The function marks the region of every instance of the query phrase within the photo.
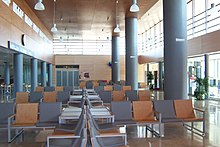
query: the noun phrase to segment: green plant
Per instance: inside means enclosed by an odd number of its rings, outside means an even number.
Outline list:
[[[151,71],[148,71],[147,74],[147,82],[149,86],[150,89],[154,89],[153,88],[152,80],[154,79],[154,77]]]
[[[194,95],[197,100],[202,100],[206,97],[208,96],[208,78],[202,78],[196,77],[196,80],[194,81],[196,84],[196,88],[194,92]]]

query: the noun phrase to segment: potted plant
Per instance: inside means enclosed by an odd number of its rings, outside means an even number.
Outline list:
[[[201,100],[205,99],[208,95],[208,78],[202,78],[196,77],[195,81],[194,81],[196,84],[196,88],[194,92],[194,95],[197,100]]]
[[[148,71],[147,74],[147,82],[149,86],[149,89],[152,90],[153,88],[152,79],[153,81],[154,77],[151,71]]]

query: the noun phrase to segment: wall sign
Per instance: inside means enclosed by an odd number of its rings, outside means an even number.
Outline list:
[[[10,41],[8,41],[8,48],[18,52],[21,53],[34,57],[34,52],[28,49],[17,44]]]
[[[17,4],[13,2],[13,10],[19,17],[23,19],[24,13]]]
[[[1,0],[8,6],[9,6],[11,2],[11,0]]]

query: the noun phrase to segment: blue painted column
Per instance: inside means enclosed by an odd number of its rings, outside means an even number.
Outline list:
[[[38,60],[34,58],[32,58],[31,61],[31,90],[32,92],[36,90],[35,89],[38,85]]]
[[[23,54],[19,53],[15,53],[17,54],[14,54],[14,97],[16,93],[17,92],[22,92],[23,90]]]
[[[159,89],[162,90],[163,90],[163,62],[160,61],[159,64]]]
[[[186,22],[187,15],[186,11],[186,7],[187,5],[186,0],[163,0],[163,4],[164,32],[164,83],[164,99],[187,99],[187,53],[186,40],[187,42],[186,35],[187,31]]]
[[[46,63],[47,62],[43,61],[41,63],[41,86],[46,87]]]
[[[138,65],[137,48],[137,17],[127,17],[125,20],[125,29],[126,47],[126,85],[130,85],[132,86],[132,90],[138,90]]]
[[[114,33],[112,37],[112,81],[115,82],[120,81],[120,34],[118,33]]]
[[[51,87],[52,87],[52,64],[48,63],[50,64],[47,64],[48,70],[48,86]]]
[[[10,66],[8,62],[4,62],[4,83],[7,85],[11,84],[10,83]]]

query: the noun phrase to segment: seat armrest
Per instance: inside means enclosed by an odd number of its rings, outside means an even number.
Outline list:
[[[158,115],[159,117],[159,121],[161,124],[162,120],[162,114],[159,112],[154,110],[154,113]]]
[[[8,117],[8,127],[11,126],[11,122],[13,121],[11,121],[16,115],[17,114],[12,114],[12,115]]]
[[[194,110],[204,113],[205,111],[205,110],[198,108],[194,108]]]
[[[95,136],[98,137],[119,137],[120,136],[125,137],[128,135],[125,133],[102,133],[98,135]]]

